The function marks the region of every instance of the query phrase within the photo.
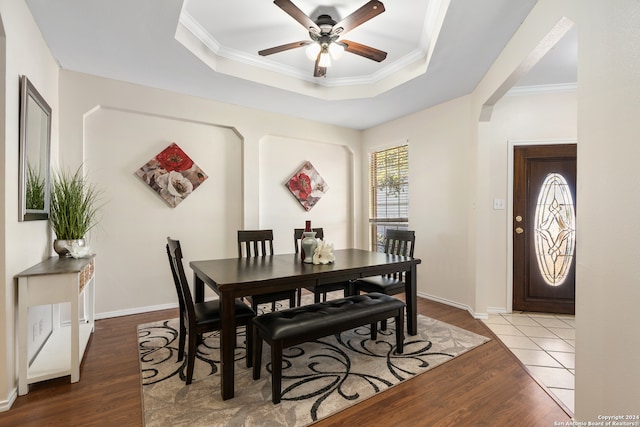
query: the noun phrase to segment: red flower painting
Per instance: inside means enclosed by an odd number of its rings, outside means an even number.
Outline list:
[[[177,144],[173,143],[171,145],[157,155],[156,158],[163,168],[168,171],[184,171],[190,169],[194,163],[183,151]]]
[[[310,162],[306,161],[289,179],[285,185],[306,211],[310,211],[312,207],[316,204],[329,188],[324,180]]]
[[[205,181],[208,177],[176,143],[172,143],[134,173],[139,177],[167,203],[170,207],[175,207],[193,192],[201,183]]]

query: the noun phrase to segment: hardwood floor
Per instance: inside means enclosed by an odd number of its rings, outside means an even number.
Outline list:
[[[553,426],[554,422],[569,421],[570,417],[502,344],[482,322],[474,319],[465,311],[419,298],[418,309],[420,313],[492,338],[490,342],[361,403],[319,422],[316,426],[354,425],[379,426]],[[96,321],[95,333],[87,349],[81,369],[81,381],[72,385],[67,377],[31,385],[28,395],[18,397],[11,410],[0,413],[0,426],[142,426],[142,415],[136,329],[138,324],[177,317],[177,309]]]

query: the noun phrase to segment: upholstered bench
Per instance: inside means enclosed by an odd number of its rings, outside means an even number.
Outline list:
[[[371,324],[371,340],[377,339],[377,322],[393,317],[396,321],[396,353],[403,353],[405,303],[393,297],[378,293],[370,293],[302,306],[265,314],[253,318],[254,327],[253,366],[253,379],[260,379],[261,369],[262,343],[264,339],[271,347],[272,379],[272,400],[274,404],[279,403],[281,399],[282,349],[368,324]]]

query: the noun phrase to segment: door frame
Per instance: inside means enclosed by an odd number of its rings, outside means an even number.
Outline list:
[[[513,215],[513,201],[514,179],[514,149],[516,146],[539,145],[550,145],[577,144],[577,139],[554,139],[552,140],[508,140],[507,148],[508,152],[507,173],[507,195],[506,230],[507,248],[506,291],[506,313],[512,313],[513,309]]]

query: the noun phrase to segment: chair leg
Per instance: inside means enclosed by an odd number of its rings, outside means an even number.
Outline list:
[[[315,290],[314,291],[314,303],[319,303],[321,300],[321,293]]]
[[[253,328],[252,323],[253,323],[251,319],[249,319],[246,325],[245,330],[246,352],[246,367],[248,368],[252,367],[253,355],[253,344],[254,340],[253,335]]]
[[[297,306],[301,306],[302,290],[302,288],[299,288],[296,293],[297,293]]]
[[[274,300],[272,303],[272,311],[275,312],[276,310],[276,303]]]
[[[253,339],[253,352],[252,356],[253,360],[253,379],[256,380],[260,379],[261,373],[262,346],[262,339],[258,332],[257,328],[252,327],[253,331],[252,333]]]
[[[189,334],[188,339],[189,339],[188,346],[187,361],[186,384],[191,384],[193,375],[195,360],[195,356],[197,349],[197,334]]]
[[[399,314],[396,318],[396,353],[401,354],[403,353],[404,331],[404,308],[401,308]]]
[[[272,369],[272,402],[276,404],[280,403],[281,399],[281,392],[282,370],[282,348],[280,343],[276,341],[271,344],[271,351],[272,355],[271,359]]]
[[[289,308],[294,308],[295,306],[295,294],[292,294],[292,295],[289,300]]]
[[[387,319],[381,321],[381,330],[386,331],[387,329]]]

